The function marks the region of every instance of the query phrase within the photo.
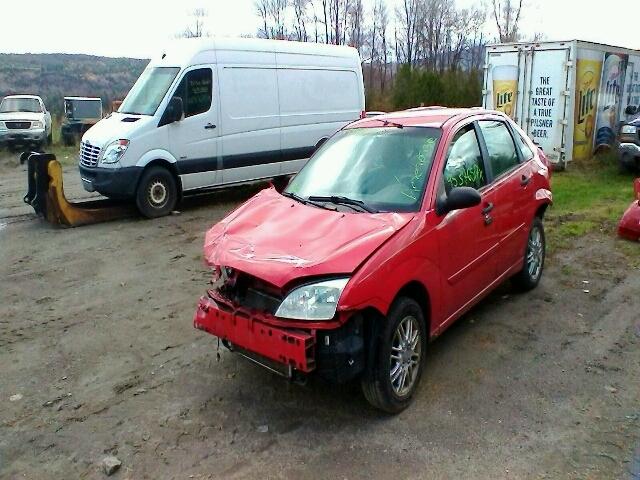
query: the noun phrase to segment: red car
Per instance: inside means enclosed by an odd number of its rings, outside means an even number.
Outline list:
[[[544,212],[552,200],[549,166],[545,156],[510,119],[500,113],[474,109],[425,108],[362,119],[339,131],[317,151],[281,194],[271,187],[258,193],[209,230],[205,242],[205,258],[214,270],[213,287],[200,299],[193,325],[220,338],[225,346],[276,372],[292,377],[315,374],[334,382],[360,381],[367,401],[384,411],[399,412],[409,404],[422,374],[427,344],[507,278],[524,291],[535,287],[540,280],[545,260]]]
[[[630,205],[619,222],[618,231],[619,235],[624,238],[635,241],[640,241],[640,177],[634,181],[634,186],[635,200]]]

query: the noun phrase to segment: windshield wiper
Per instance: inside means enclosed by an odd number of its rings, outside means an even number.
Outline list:
[[[328,207],[323,204],[314,202],[312,198],[306,199],[296,194],[291,192],[282,192],[281,195],[299,202],[306,205],[312,205],[316,207],[325,209],[327,210],[336,211],[336,209]]]
[[[364,202],[360,200],[353,199],[343,196],[339,196],[333,195],[331,196],[310,196],[307,198],[311,201],[324,202],[329,202],[333,203],[337,205],[342,205],[355,206],[360,208],[360,209],[369,213],[378,213],[378,211],[369,206]]]

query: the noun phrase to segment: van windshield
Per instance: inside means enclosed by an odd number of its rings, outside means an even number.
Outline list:
[[[120,113],[153,116],[157,110],[159,106],[177,75],[180,69],[176,67],[156,67],[152,68],[147,68],[142,74],[124,100],[118,111]]]
[[[383,127],[379,128],[353,128],[340,131],[324,144],[286,188],[284,194],[308,203],[333,203],[341,206],[345,204],[362,207],[361,211],[415,212],[420,209],[425,187],[440,134],[440,129],[423,127]]]

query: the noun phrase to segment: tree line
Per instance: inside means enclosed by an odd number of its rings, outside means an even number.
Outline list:
[[[389,0],[254,0],[255,10],[261,21],[257,37],[353,46],[358,50],[362,59],[368,109],[388,110],[422,105],[465,106],[477,105],[481,102],[483,51],[488,39],[485,34],[487,22],[492,19],[498,29],[496,39],[505,42],[519,40],[519,25],[523,8],[522,0],[493,0],[488,9],[484,2],[465,9],[457,7],[454,0],[402,0],[393,3]]]

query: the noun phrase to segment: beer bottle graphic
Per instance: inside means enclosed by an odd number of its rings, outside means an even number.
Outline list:
[[[576,94],[574,124],[574,139],[573,156],[574,160],[581,160],[588,159],[592,153],[593,138],[595,127],[603,57],[603,53],[580,49],[577,54],[576,71]]]
[[[492,71],[493,85],[494,109],[502,112],[514,119],[516,112],[518,85],[518,70],[517,66],[507,65],[495,66]]]

